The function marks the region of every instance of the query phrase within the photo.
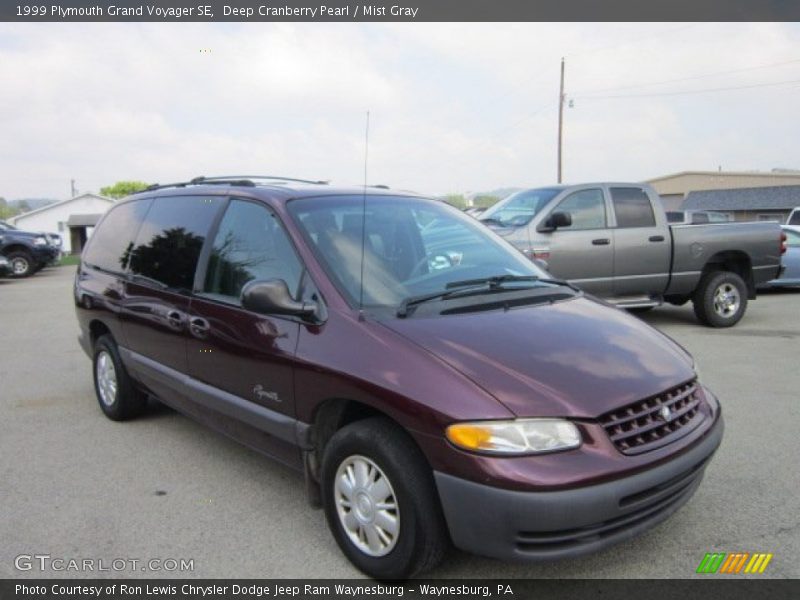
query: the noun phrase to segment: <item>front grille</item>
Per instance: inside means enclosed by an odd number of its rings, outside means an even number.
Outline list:
[[[659,448],[686,435],[698,426],[703,419],[703,414],[700,410],[701,399],[697,387],[697,381],[693,380],[658,395],[632,404],[605,414],[600,419],[601,424],[618,450],[627,455],[638,454]],[[662,414],[666,407],[669,411],[669,415],[666,419]]]

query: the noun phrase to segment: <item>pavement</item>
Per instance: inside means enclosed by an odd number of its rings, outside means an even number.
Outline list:
[[[119,424],[103,418],[94,395],[90,362],[79,348],[71,294],[74,267],[50,268],[26,280],[0,280],[0,541],[0,577],[174,576],[220,578],[360,577],[341,553],[327,530],[323,513],[306,505],[302,476],[166,408],[157,406],[141,419]],[[505,563],[452,551],[445,563],[428,576],[455,578],[690,578],[706,552],[770,552],[775,555],[763,577],[800,578],[800,320],[800,292],[770,292],[751,303],[742,323],[731,329],[714,331],[696,323],[690,306],[659,308],[641,317],[685,346],[697,359],[703,381],[722,399],[727,434],[696,496],[671,519],[646,534],[608,550],[583,558],[543,564]],[[36,558],[32,570],[17,570],[14,559],[21,555],[47,555],[54,559],[93,560],[95,571],[39,571]],[[134,560],[160,559],[162,569],[175,567],[166,559],[193,560],[191,572],[143,570]],[[15,561],[24,568],[29,561],[25,558]]]

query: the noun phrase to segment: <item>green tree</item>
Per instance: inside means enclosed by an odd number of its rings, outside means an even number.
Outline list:
[[[151,184],[139,181],[119,181],[110,186],[102,187],[100,191],[101,195],[116,199],[118,199],[143,190]]]
[[[479,208],[488,208],[492,206],[500,200],[498,197],[490,195],[478,195],[473,200],[473,206]]]
[[[14,209],[9,206],[5,198],[0,197],[0,219],[8,219],[16,214]]]
[[[455,207],[461,210],[465,209],[468,205],[467,199],[465,198],[463,194],[449,194],[444,197],[445,201]]]

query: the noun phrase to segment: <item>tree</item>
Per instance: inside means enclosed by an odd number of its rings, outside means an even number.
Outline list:
[[[467,199],[465,198],[463,194],[449,194],[444,197],[445,201],[455,207],[461,210],[465,209],[468,205]]]
[[[139,181],[119,181],[111,186],[107,186],[100,189],[100,194],[111,198],[118,199],[143,190],[151,184]]]
[[[473,206],[479,208],[489,208],[499,201],[500,198],[490,195],[478,195],[473,200]]]

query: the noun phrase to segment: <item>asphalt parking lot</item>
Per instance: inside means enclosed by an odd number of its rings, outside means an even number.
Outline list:
[[[194,571],[171,575],[197,577],[353,577],[359,575],[342,555],[325,526],[323,514],[305,504],[303,477],[161,406],[131,423],[115,423],[103,418],[93,393],[90,363],[75,341],[78,330],[71,302],[72,267],[49,268],[27,280],[0,280],[0,566],[0,577],[92,576],[98,573],[19,571],[13,565],[18,554],[48,554],[54,558],[193,559]],[[777,292],[761,295],[738,326],[729,330],[711,330],[696,323],[690,306],[656,309],[643,318],[672,336],[696,356],[703,379],[720,397],[727,423],[726,437],[697,494],[677,515],[649,533],[610,550],[581,559],[534,565],[501,563],[456,552],[430,576],[461,578],[538,577],[618,578],[639,577],[691,577],[706,551],[775,553],[764,577],[800,577],[800,325],[800,292]],[[109,574],[119,576],[162,576],[170,573],[136,571]]]

